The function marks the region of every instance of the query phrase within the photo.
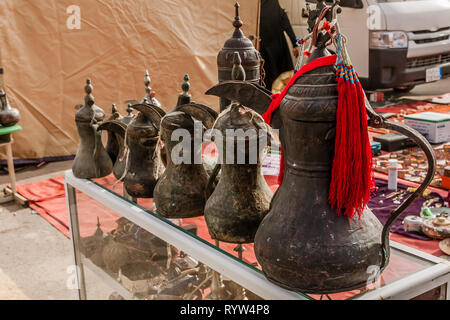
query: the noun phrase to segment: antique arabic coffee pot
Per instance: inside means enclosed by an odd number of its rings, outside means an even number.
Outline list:
[[[257,112],[238,103],[233,103],[220,114],[213,128],[221,133],[220,137],[215,137],[215,142],[219,151],[219,156],[221,160],[214,170],[210,178],[207,191],[208,199],[205,209],[205,219],[211,237],[218,241],[241,244],[253,242],[256,231],[260,223],[269,210],[272,193],[261,172],[262,155],[269,139],[268,128],[262,118]],[[243,84],[246,78],[245,72],[242,66],[239,53],[235,52],[233,56],[232,85],[238,86]],[[206,92],[208,94],[214,94],[222,92],[228,88],[229,84],[219,85],[218,89],[214,87]],[[212,193],[211,189],[220,167],[221,173],[219,181]],[[258,103],[258,99],[248,98],[244,99],[251,105]],[[242,136],[236,135],[228,136],[231,131],[237,133],[242,132]],[[228,159],[229,155],[233,156],[230,163]]]
[[[3,89],[0,89],[0,125],[4,126],[6,127],[15,125],[16,123],[20,121],[20,114],[18,109],[14,108],[12,108]]]
[[[104,130],[108,130],[108,139],[111,135],[113,138],[107,140],[110,141],[114,140],[117,147],[117,154],[116,159],[113,163],[113,173],[116,179],[120,180],[123,176],[126,166],[126,157],[125,138],[125,134],[127,129],[127,125],[121,121],[116,119],[112,119],[102,123],[98,128],[98,131]]]
[[[260,223],[269,210],[272,194],[261,172],[263,150],[267,147],[268,134],[266,125],[261,116],[251,109],[233,102],[230,107],[221,113],[216,121],[214,128],[220,132],[222,137],[215,137],[215,142],[219,150],[221,162],[221,175],[218,183],[213,192],[209,197],[205,207],[205,219],[211,237],[216,240],[232,243],[253,243],[256,231]],[[244,135],[229,136],[231,131],[244,133]],[[231,154],[233,158],[229,163],[228,158]],[[216,176],[212,175],[210,179],[214,180]]]
[[[126,157],[125,134],[127,127],[133,118],[132,108],[130,103],[127,108],[127,115],[123,117],[116,112],[116,115],[112,114],[108,121],[103,122],[98,128],[98,130],[106,130],[108,133],[108,142],[106,148],[108,152],[108,148],[116,154],[115,159],[113,162],[113,173],[116,179],[121,180],[125,171],[126,163]],[[110,157],[112,158],[110,153]]]
[[[116,162],[118,154],[119,154],[119,147],[117,139],[114,133],[108,130],[107,135],[107,141],[106,146],[105,148],[111,159],[114,165],[115,161]],[[113,103],[111,111],[111,115],[107,120],[106,122],[112,120],[117,120],[121,118],[121,116],[117,109],[116,105],[114,104]],[[99,126],[98,130],[103,130],[101,129],[100,129],[103,124]]]
[[[251,40],[246,37],[241,29],[243,23],[239,16],[239,3],[236,1],[235,8],[235,17],[233,24],[235,30],[231,38],[227,40],[217,57],[218,73],[218,78],[219,82],[230,80],[232,79],[232,72],[234,56],[234,52],[238,52],[242,60],[242,65],[245,71],[247,81],[259,85],[261,81],[260,78],[260,73],[261,57],[259,52],[255,48]],[[220,111],[222,111],[229,106],[230,102],[226,97],[220,97]]]
[[[81,107],[77,105],[78,110],[75,116],[75,120],[79,136],[80,136],[80,141],[72,167],[73,174],[77,177],[86,179],[103,177],[111,173],[113,166],[112,162],[102,143],[101,136],[101,132],[97,131],[98,126],[104,118],[104,112],[100,107],[96,106],[92,93],[93,87],[89,78],[87,79],[85,89],[86,94],[85,99],[85,105]]]
[[[152,198],[155,185],[164,168],[162,164],[160,153],[157,149],[159,141],[159,131],[161,118],[165,115],[164,111],[156,105],[145,103],[139,103],[131,107],[139,112],[136,118],[128,126],[126,132],[126,145],[128,149],[128,153],[126,163],[126,173],[124,179],[124,186],[126,191],[131,197],[138,198]]]
[[[383,226],[366,205],[360,217],[356,215],[351,219],[347,216],[338,214],[330,205],[328,201],[334,152],[336,131],[336,115],[338,104],[336,65],[329,65],[316,68],[300,76],[288,90],[274,116],[279,120],[271,122],[279,124],[281,142],[284,155],[284,174],[282,183],[273,198],[270,211],[261,224],[255,237],[255,254],[267,278],[273,282],[287,289],[312,293],[328,293],[345,291],[363,287],[372,279],[371,267],[378,268],[377,278],[389,263],[389,230],[395,220],[406,208],[428,185],[434,175],[435,158],[432,147],[418,132],[403,125],[387,121],[382,117],[375,113],[366,99],[366,107],[370,125],[398,131],[410,137],[424,150],[429,162],[428,174],[419,191],[412,195],[393,212],[388,222]],[[317,39],[317,46],[307,62],[311,62],[318,58],[331,55],[325,47],[330,38],[321,34]],[[330,22],[334,20],[333,16],[326,17]],[[334,12],[336,3],[329,12]]]
[[[206,202],[205,191],[209,177],[202,163],[202,139],[204,131],[212,127],[217,116],[217,112],[206,106],[192,102],[185,104],[177,105],[175,109],[161,119],[161,137],[167,152],[167,164],[166,169],[156,185],[154,192],[154,199],[157,213],[167,218],[186,218],[204,215],[204,207]],[[182,87],[184,92],[179,95],[179,103],[191,101],[187,93],[188,87],[186,83],[189,78],[185,76],[185,81]],[[176,130],[182,130],[189,135],[182,137],[182,141],[173,141],[173,135],[177,134]],[[178,150],[181,145],[183,150]]]
[[[272,115],[271,125],[276,129],[280,129],[280,138],[284,155],[284,173],[282,183],[272,199],[270,210],[260,225],[256,234],[254,246],[256,256],[266,277],[271,281],[289,290],[320,294],[346,291],[363,287],[372,281],[376,280],[389,263],[390,250],[389,241],[389,229],[402,212],[423,192],[433,179],[435,170],[435,157],[433,149],[426,139],[416,131],[401,124],[389,121],[375,113],[366,98],[365,103],[370,126],[395,130],[411,138],[424,151],[428,161],[428,172],[426,178],[416,191],[391,213],[390,218],[383,227],[369,208],[365,207],[359,219],[356,214],[351,221],[348,216],[338,214],[328,203],[336,133],[336,115],[338,104],[336,65],[327,65],[309,71],[300,76],[288,90],[279,107]],[[244,84],[234,84],[235,88],[231,88],[231,84],[225,83],[216,90],[236,101],[240,101],[240,88]],[[318,37],[317,46],[307,62],[330,55],[325,46],[330,38]],[[258,109],[267,109],[270,104],[260,105]],[[373,267],[379,270],[375,278],[372,273]],[[246,92],[241,99],[247,99],[250,93]]]

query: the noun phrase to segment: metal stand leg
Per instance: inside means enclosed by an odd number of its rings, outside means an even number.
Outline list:
[[[8,171],[11,184],[11,187],[12,191],[14,197],[16,193],[16,181],[14,165],[13,160],[13,155],[12,150],[11,143],[7,143],[9,144],[6,144],[7,157]]]
[[[446,285],[446,295],[445,300],[450,300],[450,282],[448,282],[444,285]]]
[[[5,203],[13,200],[22,205],[27,205],[29,201],[16,192],[16,179],[13,159],[12,144],[12,138],[11,141],[5,144],[1,144],[6,147],[7,158],[8,172],[10,180],[11,188],[7,187],[4,190],[5,196],[0,199],[0,203]]]
[[[80,250],[80,235],[79,228],[77,207],[76,198],[76,190],[71,185],[65,184],[66,197],[66,201],[68,210],[70,229],[71,237],[73,248],[74,259],[76,267],[76,273],[78,284],[79,300],[86,300],[87,298],[86,292],[84,270]]]

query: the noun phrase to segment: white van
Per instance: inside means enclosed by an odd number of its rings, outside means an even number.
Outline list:
[[[340,4],[343,9],[339,17],[342,33],[348,37],[349,54],[366,90],[371,90],[392,88],[402,91],[408,91],[418,84],[440,80],[450,76],[450,0],[341,0]],[[301,38],[307,34],[307,12],[304,8],[308,7],[315,9],[316,0],[279,0],[281,7],[285,9],[298,38]],[[331,4],[332,0],[325,3]]]

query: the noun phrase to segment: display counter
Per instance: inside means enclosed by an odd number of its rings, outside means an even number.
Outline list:
[[[450,299],[450,263],[445,260],[395,242],[391,241],[391,261],[378,280],[361,289],[337,294],[319,295],[288,291],[268,281],[254,258],[251,245],[245,245],[246,253],[239,259],[239,246],[214,242],[205,231],[204,218],[168,220],[153,212],[151,201],[135,203],[123,195],[121,184],[102,183],[100,179],[96,181],[76,178],[69,170],[65,174],[66,199],[70,223],[70,233],[72,242],[79,295],[80,299],[170,299],[281,299],[285,300],[364,299],[411,299],[427,294],[439,299]],[[101,297],[90,293],[100,286],[106,286],[106,295]],[[367,273],[375,275],[378,270],[368,268]],[[86,277],[87,270],[95,276]]]

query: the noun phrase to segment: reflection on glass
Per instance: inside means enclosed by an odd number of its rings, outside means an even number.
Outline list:
[[[121,284],[110,298],[169,299],[260,299],[258,296],[219,274],[205,265],[163,241],[135,224],[83,194],[78,193],[79,220],[82,248],[82,252],[89,266],[103,270],[109,278]],[[152,199],[138,199],[138,206],[147,212],[198,240],[211,246],[238,261],[244,266],[262,272],[255,258],[252,244],[239,245],[228,243],[216,243],[209,235],[203,217],[174,220],[168,220],[155,214]],[[310,295],[298,292],[309,299],[327,299],[338,300],[349,299],[366,292],[386,285],[429,267],[431,263],[392,248],[390,264],[378,280],[358,290],[326,295]],[[106,177],[92,182],[136,206],[136,204],[123,197],[121,184],[113,186],[117,180]],[[378,270],[367,270],[371,274]],[[87,286],[89,290],[89,280]]]
[[[114,286],[109,294],[108,299],[122,299],[126,298],[160,300],[192,300],[205,299],[210,300],[217,299],[226,300],[260,299],[259,297],[228,279],[223,278],[220,274],[193,258],[150,233],[123,217],[117,217],[114,228],[103,228],[101,219],[97,217],[97,226],[94,232],[90,235],[86,233],[86,218],[92,219],[87,213],[79,212],[79,220],[81,228],[81,246],[80,250],[83,256],[83,264],[96,273],[102,272],[109,277],[109,281],[115,282],[121,286]],[[87,288],[89,292],[94,287],[91,281],[87,281]]]

